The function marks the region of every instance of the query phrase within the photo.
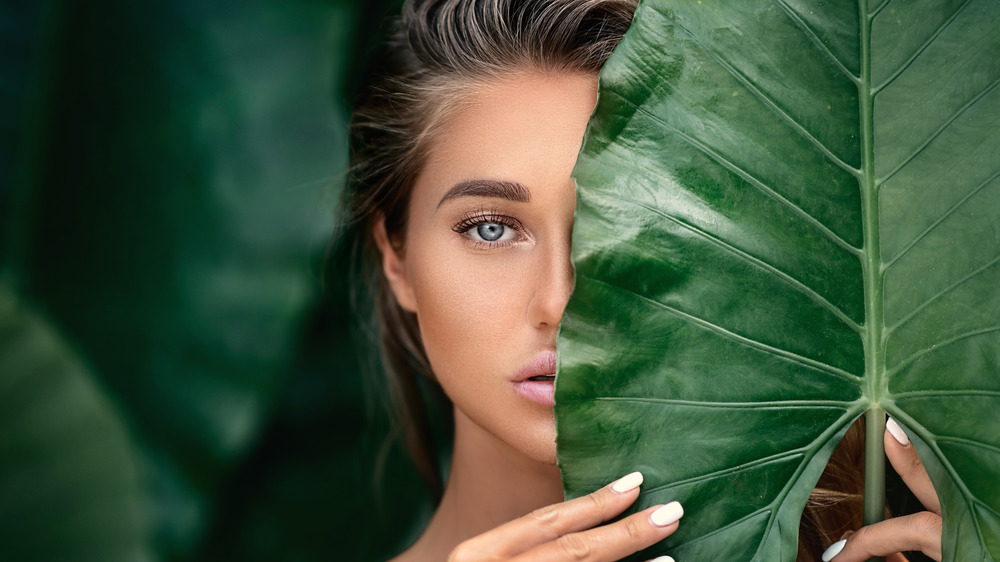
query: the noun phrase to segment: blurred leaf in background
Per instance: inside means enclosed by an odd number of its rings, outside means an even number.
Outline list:
[[[0,411],[3,415],[0,431],[0,547],[3,560],[89,560],[100,561],[149,560],[148,523],[138,472],[136,450],[116,410],[80,360],[45,320],[18,299],[7,283],[0,283],[0,394]]]
[[[64,372],[72,372],[80,395],[109,427],[120,427],[120,471],[136,457],[141,485],[136,531],[140,536],[148,519],[150,557],[166,560],[228,559],[263,560],[374,559],[388,555],[413,524],[384,517],[384,502],[392,500],[394,512],[426,513],[427,504],[415,475],[396,449],[391,449],[381,504],[373,492],[373,466],[387,425],[365,410],[341,271],[334,267],[326,299],[320,272],[333,226],[335,201],[346,163],[346,123],[351,88],[382,15],[399,3],[332,0],[29,2],[21,0],[0,7],[4,41],[2,141],[0,270],[10,286],[0,316],[1,389],[18,382],[43,389]],[[74,427],[80,448],[107,438],[106,432]],[[54,537],[54,520],[39,522],[25,544]],[[26,330],[46,334],[33,349],[12,338]],[[0,447],[15,427],[0,410]],[[67,424],[71,410],[51,411],[51,424]],[[13,492],[0,483],[0,504]],[[73,487],[74,475],[66,472],[62,485]],[[39,312],[21,313],[27,299]],[[16,493],[38,493],[26,482]],[[13,461],[0,456],[1,470]]]

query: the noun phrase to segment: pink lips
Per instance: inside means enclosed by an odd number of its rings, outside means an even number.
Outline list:
[[[550,407],[554,405],[554,378],[539,380],[532,380],[533,377],[541,377],[556,374],[556,352],[552,350],[546,350],[541,352],[521,368],[511,380],[516,392],[525,398],[533,402]]]

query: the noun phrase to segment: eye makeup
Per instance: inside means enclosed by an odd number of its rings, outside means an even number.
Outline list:
[[[488,249],[509,246],[525,240],[526,236],[522,223],[514,217],[504,214],[496,210],[479,209],[475,211],[464,214],[459,221],[452,226],[453,231],[463,236],[478,249]],[[515,239],[493,241],[477,238],[477,229],[484,225],[500,225],[513,231],[515,235]]]

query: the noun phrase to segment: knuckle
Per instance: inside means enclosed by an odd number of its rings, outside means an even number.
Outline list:
[[[619,523],[621,532],[629,542],[635,542],[641,540],[644,535],[643,531],[634,519],[626,518]]]
[[[527,516],[530,520],[538,526],[545,528],[551,528],[556,525],[560,517],[560,511],[558,508],[558,504],[543,507],[532,511]]]
[[[591,506],[594,511],[603,512],[605,511],[608,503],[606,496],[599,491],[585,496],[591,501]]]
[[[876,528],[874,531],[872,526],[863,526],[850,536],[850,542],[865,544],[869,543],[872,538],[872,534],[878,532]]]
[[[940,535],[942,531],[942,518],[934,513],[924,511],[913,515],[912,520],[915,529],[920,535],[936,537]]]
[[[586,560],[590,558],[593,551],[593,547],[590,541],[585,537],[577,533],[571,533],[558,538],[556,542],[559,548],[566,556],[569,560]]]

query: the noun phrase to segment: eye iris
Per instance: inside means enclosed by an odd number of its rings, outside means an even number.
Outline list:
[[[485,223],[487,224],[482,224],[477,227],[477,233],[483,240],[491,242],[499,239],[504,233],[505,228],[503,225],[495,223]]]

